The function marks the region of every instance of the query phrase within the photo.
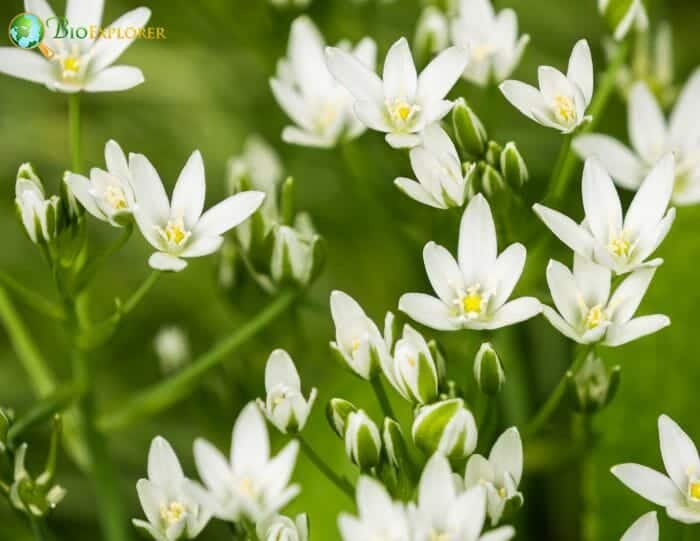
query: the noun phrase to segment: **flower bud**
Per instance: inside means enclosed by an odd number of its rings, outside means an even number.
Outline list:
[[[489,141],[488,143],[485,157],[487,162],[491,165],[495,167],[500,165],[500,159],[503,148],[497,142],[493,141]]]
[[[283,516],[276,516],[270,519],[261,521],[257,526],[258,532],[258,536],[261,541],[308,541],[309,535],[309,523],[307,514],[299,514],[293,522],[289,517]]]
[[[513,189],[518,190],[527,182],[529,175],[527,167],[525,162],[517,148],[514,142],[507,143],[500,156],[500,167],[501,173],[507,184]]]
[[[449,31],[447,18],[439,9],[434,6],[426,6],[421,13],[418,19],[414,41],[414,57],[418,65],[425,65],[431,57],[446,48],[449,43]]]
[[[154,341],[154,348],[159,359],[161,370],[164,374],[171,374],[181,369],[190,359],[190,348],[187,336],[181,328],[176,326],[167,326],[160,329],[157,334]]]
[[[26,163],[19,167],[16,182],[16,197],[15,202],[18,216],[28,236],[33,243],[51,242],[58,235],[61,216],[61,201],[56,195],[46,199],[43,185],[30,164]]]
[[[273,231],[274,240],[270,266],[273,281],[278,284],[290,284],[303,287],[308,285],[319,273],[319,269],[325,257],[325,251],[321,237],[313,232],[313,228],[309,220],[308,224],[304,224],[308,229],[299,229],[284,225],[274,226]],[[299,215],[296,220],[305,220],[304,215]]]
[[[428,347],[435,362],[437,370],[438,377],[438,381],[441,382],[445,379],[446,371],[446,357],[442,349],[438,343],[433,339],[428,342]]]
[[[485,164],[481,178],[481,190],[487,197],[491,198],[500,194],[505,190],[505,183],[502,176],[495,168],[488,164]]]
[[[384,447],[386,457],[391,465],[398,469],[404,469],[409,462],[408,457],[407,445],[401,427],[398,422],[393,419],[387,417],[384,421],[382,436]]]
[[[8,433],[11,423],[11,417],[9,413],[4,410],[5,409],[0,408],[0,454],[2,454],[6,451],[7,447],[7,439]]]
[[[344,438],[346,425],[347,427],[348,418],[350,414],[358,411],[358,408],[348,401],[340,398],[332,398],[329,402],[326,408],[326,413],[327,419],[331,427],[339,437]]]
[[[377,426],[366,414],[363,410],[359,410],[348,415],[345,433],[345,442],[346,452],[351,461],[361,468],[362,471],[366,471],[379,464],[382,447],[380,432]]]
[[[482,344],[475,357],[474,364],[474,376],[480,389],[484,394],[491,395],[497,394],[501,389],[505,381],[505,373],[500,359],[496,351],[490,343],[486,342]]]
[[[63,204],[63,216],[65,216],[69,223],[76,223],[79,218],[84,214],[85,210],[83,206],[78,202],[68,184],[67,180],[72,172],[66,171],[63,176],[60,185],[60,198]],[[123,219],[123,223],[125,223],[132,219],[130,211],[127,216]]]
[[[599,411],[611,402],[617,391],[620,382],[621,370],[620,366],[614,366],[611,370],[607,370],[602,359],[594,353],[590,353],[577,373],[573,374],[570,371],[567,375],[567,389],[572,406],[577,412],[589,414]]]
[[[419,404],[426,404],[435,400],[438,394],[438,369],[424,337],[409,325],[405,325],[402,337],[395,344],[392,362],[386,366],[385,374],[392,385],[406,399]]]
[[[599,10],[611,30],[615,39],[619,41],[623,40],[634,24],[636,30],[643,31],[647,29],[648,25],[648,16],[642,0],[599,0]]]
[[[480,120],[463,98],[459,98],[456,102],[452,114],[452,118],[454,130],[458,144],[464,153],[471,157],[482,158],[487,149],[488,136],[484,127]]]
[[[463,459],[470,455],[475,449],[477,442],[477,429],[473,414],[466,408],[462,399],[457,398],[443,401],[423,407],[418,411],[412,427],[412,436],[416,445],[428,455],[439,452],[451,459]]]

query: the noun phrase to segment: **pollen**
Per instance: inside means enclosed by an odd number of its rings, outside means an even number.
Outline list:
[[[167,505],[164,504],[160,506],[160,513],[161,517],[166,524],[171,525],[181,520],[183,516],[187,513],[187,508],[181,503],[176,501],[172,501]]]
[[[65,80],[69,80],[76,79],[80,71],[81,67],[81,60],[79,56],[69,56],[61,59],[62,75]]]
[[[477,314],[481,311],[482,299],[481,295],[474,291],[472,291],[462,298],[462,307],[464,312],[468,314]]]
[[[400,118],[405,121],[409,116],[411,113],[411,107],[407,104],[403,104],[397,107],[397,112]]]
[[[592,330],[598,328],[600,325],[608,320],[608,317],[605,311],[601,305],[596,305],[588,310],[585,320],[585,324],[587,329]]]
[[[179,247],[185,243],[189,238],[191,234],[185,227],[182,218],[169,220],[165,228],[158,228],[158,231],[167,244],[171,246]]]
[[[415,116],[420,110],[420,106],[407,102],[404,98],[399,98],[386,104],[391,118],[396,122],[400,124],[406,124],[412,121]]]
[[[618,257],[629,257],[631,250],[632,246],[629,240],[626,239],[622,233],[620,236],[611,239],[608,244],[608,249],[611,254]]]
[[[105,191],[104,197],[111,207],[116,211],[126,210],[128,206],[125,195],[122,189],[118,186],[110,185]]]
[[[554,98],[554,106],[557,117],[568,124],[576,119],[576,111],[574,103],[570,97],[559,95]]]
[[[692,482],[689,486],[689,496],[694,499],[699,500],[700,500],[700,482]]]

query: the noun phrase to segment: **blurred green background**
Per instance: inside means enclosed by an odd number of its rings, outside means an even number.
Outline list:
[[[262,373],[267,356],[274,347],[287,347],[300,368],[305,388],[319,387],[320,399],[307,430],[307,439],[341,471],[356,475],[344,456],[343,445],[327,427],[322,408],[333,395],[348,398],[380,420],[379,410],[368,386],[337,366],[327,351],[334,329],[326,306],[330,289],[339,288],[351,293],[378,322],[405,291],[429,291],[420,256],[422,243],[434,238],[455,249],[456,231],[439,211],[427,209],[405,198],[391,184],[396,175],[411,176],[406,154],[389,149],[377,133],[368,133],[345,149],[325,151],[283,145],[278,136],[287,120],[273,99],[267,81],[285,50],[289,26],[297,12],[276,10],[262,0],[150,0],[151,25],[166,27],[167,41],[134,43],[119,63],[138,65],[146,75],[146,83],[130,92],[83,96],[84,156],[88,166],[103,166],[103,143],[114,137],[126,150],[146,153],[170,187],[190,153],[200,148],[206,160],[209,204],[223,196],[226,159],[239,152],[247,134],[261,133],[280,152],[288,173],[297,177],[299,206],[310,211],[329,248],[327,269],[309,293],[316,308],[301,308],[284,317],[233,355],[187,400],[162,415],[110,436],[110,446],[118,465],[123,497],[131,516],[141,517],[134,485],[144,473],[150,439],[158,433],[171,441],[193,478],[191,443],[201,435],[227,450],[232,424],[243,403],[263,393]],[[697,414],[697,309],[700,299],[696,265],[700,254],[700,208],[684,208],[660,252],[666,261],[654,280],[640,313],[668,313],[674,322],[670,329],[606,354],[605,361],[623,366],[623,383],[616,401],[594,421],[601,440],[591,459],[595,473],[582,476],[576,462],[561,461],[565,446],[525,454],[532,470],[524,484],[525,506],[518,518],[519,540],[577,540],[584,497],[599,540],[618,539],[630,523],[653,506],[627,490],[608,473],[610,465],[631,460],[661,469],[656,426],[658,414],[667,412],[700,442],[700,418]],[[109,347],[97,352],[100,409],[108,411],[140,389],[162,378],[152,340],[161,325],[177,324],[187,330],[195,354],[205,351],[216,339],[235,329],[264,305],[245,293],[226,299],[215,285],[215,257],[193,262],[185,272],[162,278],[145,302],[126,321]],[[1,267],[47,295],[53,295],[51,280],[36,249],[25,238],[14,218],[14,176],[20,163],[30,160],[51,189],[69,166],[66,95],[51,93],[41,86],[3,76],[0,80],[0,229],[2,233]],[[522,30],[533,37],[515,77],[534,83],[536,66],[546,64],[564,67],[573,42],[585,36],[592,45],[596,67],[602,67],[604,28],[594,1],[498,0],[495,6],[516,8]],[[509,376],[501,426],[525,421],[564,370],[570,347],[541,318],[521,327],[495,333]],[[330,42],[369,35],[378,41],[381,59],[390,44],[403,34],[411,39],[421,2],[413,0],[355,5],[347,0],[314,0],[308,12]],[[494,92],[489,94],[460,81],[452,94],[468,97],[496,141],[516,140],[531,170],[534,194],[547,181],[562,137],[525,119]],[[353,504],[324,479],[302,455],[294,475],[304,488],[288,513],[310,510],[313,540],[337,540],[336,517],[341,510],[353,511]],[[99,540],[92,487],[63,456],[58,480],[69,493],[50,520],[62,540]],[[102,272],[92,290],[95,318],[109,314],[115,295],[125,297],[147,276],[147,246],[136,234],[128,245]],[[679,82],[700,62],[697,45],[700,5],[696,0],[657,1],[650,7],[653,20],[668,19],[673,25]],[[35,399],[5,334],[0,330],[0,403],[22,413]],[[60,327],[21,311],[55,372],[68,377],[71,367]],[[471,379],[471,357],[483,337],[466,332],[445,336],[452,376],[464,384]],[[0,541],[22,541],[30,537],[26,526],[0,501]],[[626,139],[624,103],[614,97],[599,128]],[[367,212],[352,186],[359,178],[380,202],[383,218]],[[107,0],[105,24],[142,2]],[[90,235],[95,246],[110,241],[115,231],[92,220]],[[46,429],[31,434],[30,458],[44,459]],[[24,9],[20,0],[5,0],[0,7],[0,20],[7,20]],[[662,518],[662,539],[680,539],[682,528]],[[228,539],[225,528],[218,522],[205,530],[202,540]],[[411,234],[413,243],[386,226],[389,219]],[[579,213],[578,179],[572,189],[572,207]],[[569,255],[554,242],[553,256],[568,262]],[[544,268],[529,268],[541,288]],[[408,420],[409,408],[393,396],[395,405]],[[63,1],[53,1],[56,13],[63,13]]]

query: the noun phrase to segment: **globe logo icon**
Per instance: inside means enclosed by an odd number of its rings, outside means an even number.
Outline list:
[[[38,47],[42,42],[44,35],[44,26],[41,20],[35,15],[28,13],[22,13],[13,18],[9,27],[9,36],[12,43],[16,46],[23,49],[33,49]]]

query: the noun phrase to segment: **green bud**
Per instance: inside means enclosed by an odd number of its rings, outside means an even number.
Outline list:
[[[644,4],[641,0],[599,0],[599,8],[601,13],[613,34],[615,39],[619,41],[623,39],[634,25],[636,29],[642,31],[647,29],[648,25],[648,16]]]
[[[20,164],[17,174],[17,180],[21,179],[30,181],[40,188],[43,193],[44,189],[43,184],[39,177],[36,173],[31,163],[26,163]]]
[[[382,446],[381,437],[377,426],[366,414],[362,409],[349,414],[345,428],[345,443],[346,453],[352,462],[359,466],[362,471],[367,471],[379,464],[381,456]]]
[[[487,149],[487,144],[488,138],[486,130],[480,120],[463,98],[459,98],[456,103],[453,109],[452,116],[453,126],[458,144],[464,153],[471,157],[478,158],[483,157]]]
[[[470,455],[476,447],[477,441],[477,429],[473,414],[466,408],[462,399],[456,398],[435,403],[419,409],[413,423],[412,430],[412,436],[416,445],[429,456],[438,451],[451,459],[463,459]]]
[[[607,370],[602,359],[594,353],[590,353],[577,373],[567,373],[567,388],[569,399],[573,408],[578,412],[589,414],[594,413],[602,409],[611,402],[617,391],[620,382],[621,370],[620,366],[615,366],[611,369]]]
[[[488,144],[485,157],[487,162],[491,165],[495,167],[499,166],[501,154],[503,149],[499,144],[494,141],[489,141]]]
[[[441,346],[432,338],[428,343],[428,347],[434,361],[437,369],[438,377],[439,382],[443,382],[446,374],[446,357],[444,352]]]
[[[294,220],[295,212],[295,185],[293,177],[288,177],[282,185],[280,196],[280,205],[281,223],[287,225],[292,225]]]
[[[481,190],[487,197],[492,198],[504,192],[506,186],[502,176],[495,168],[488,164],[485,164],[481,180]]]
[[[398,422],[390,418],[385,418],[382,433],[382,437],[384,446],[385,454],[390,464],[398,469],[405,469],[409,463],[407,445],[401,428]]]
[[[500,359],[496,351],[488,341],[482,344],[475,357],[474,364],[474,376],[480,389],[484,394],[492,396],[498,393],[505,382],[505,373]]]
[[[527,167],[525,162],[517,148],[514,142],[508,142],[500,156],[500,170],[505,181],[512,189],[519,190],[528,181],[529,175]]]
[[[331,427],[339,437],[344,438],[346,425],[350,414],[358,411],[358,408],[348,401],[340,398],[333,398],[327,403],[326,412],[327,419]]]

